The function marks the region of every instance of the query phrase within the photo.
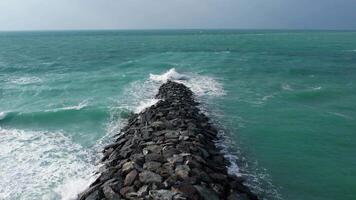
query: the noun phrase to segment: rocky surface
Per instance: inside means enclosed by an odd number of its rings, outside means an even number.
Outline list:
[[[131,116],[127,124],[116,137],[114,143],[105,147],[103,151],[104,155],[102,159],[103,165],[99,171],[100,175],[90,187],[79,196],[79,200],[98,200],[107,199],[111,200],[126,199],[178,200],[190,199],[195,200],[217,200],[221,199],[234,200],[254,200],[258,198],[244,185],[241,177],[232,176],[227,173],[227,162],[214,143],[217,138],[217,131],[206,116],[200,112],[192,93],[185,85],[170,81],[161,86],[156,97],[161,100],[156,104],[138,114]]]

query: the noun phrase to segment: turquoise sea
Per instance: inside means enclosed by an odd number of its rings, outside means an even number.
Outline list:
[[[356,31],[285,31],[229,30],[154,30],[150,31],[67,31],[45,32],[0,32],[0,199],[24,199],[29,200],[46,199],[70,199],[87,186],[93,178],[93,172],[98,169],[97,163],[100,158],[100,150],[123,125],[130,112],[137,112],[156,102],[152,99],[160,84],[168,79],[180,79],[183,75],[186,79],[181,81],[192,89],[201,103],[201,107],[212,119],[220,129],[222,141],[218,143],[228,152],[227,157],[233,162],[230,168],[231,173],[239,173],[247,177],[249,185],[266,200],[347,200],[356,199]]]

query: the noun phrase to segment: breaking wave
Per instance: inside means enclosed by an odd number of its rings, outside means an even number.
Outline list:
[[[68,180],[79,179],[89,180],[94,170],[94,166],[93,162],[95,153],[74,143],[70,139],[60,132],[28,131],[24,130],[0,128],[0,156],[1,160],[0,165],[1,170],[0,183],[0,199],[24,199],[33,200],[38,199],[39,195],[46,199],[58,199],[63,197],[60,189],[61,185],[65,185]],[[68,194],[74,194],[61,199],[69,199],[74,197],[78,193],[85,188],[86,184],[73,189],[65,192]]]

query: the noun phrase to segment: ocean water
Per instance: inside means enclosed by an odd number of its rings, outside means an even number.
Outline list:
[[[175,79],[187,85],[194,91],[203,111],[207,113],[220,129],[221,141],[217,144],[223,147],[231,161],[230,172],[242,174],[248,178],[248,183],[263,199],[308,200],[356,200],[356,32],[344,31],[274,31],[202,30],[158,31],[84,31],[32,32],[0,32],[0,199],[45,199],[72,199],[94,179],[101,148],[110,141],[110,137],[121,128],[130,112],[137,112],[157,102],[153,98],[160,84],[168,79]]]

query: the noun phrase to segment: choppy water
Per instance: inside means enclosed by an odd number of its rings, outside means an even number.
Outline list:
[[[66,32],[0,32],[0,199],[70,199],[88,185],[93,176],[102,146],[110,140],[110,136],[122,126],[129,112],[138,112],[145,107],[155,103],[152,98],[160,84],[168,78],[179,79],[193,90],[202,103],[202,107],[219,126],[225,143],[230,143],[228,156],[239,164],[230,168],[231,172],[244,174],[249,177],[249,184],[266,199],[309,200],[337,200],[356,199],[356,82],[356,32],[250,31],[195,31],[98,31]]]

